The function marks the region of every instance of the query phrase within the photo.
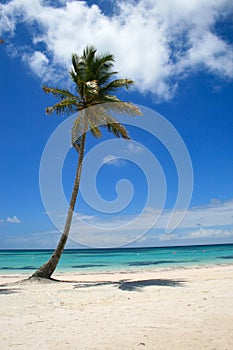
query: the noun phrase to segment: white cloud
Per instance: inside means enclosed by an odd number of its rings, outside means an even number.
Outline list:
[[[178,66],[181,71],[192,66],[197,67],[201,65],[208,69],[210,72],[228,77],[232,77],[233,67],[232,52],[233,54],[232,48],[228,47],[228,45],[219,38],[214,35],[215,34],[208,32],[204,32],[206,33],[201,33],[194,38],[191,48],[187,52],[183,59],[180,62]]]
[[[11,217],[7,217],[6,220],[7,223],[20,223],[21,221],[18,217],[17,219],[17,215],[16,217],[15,215]]]
[[[175,234],[162,234],[158,236],[158,240],[161,241],[168,241],[172,240],[179,239],[179,236]]]
[[[144,151],[144,148],[133,142],[131,142],[127,145],[126,149],[126,153],[140,153]]]
[[[40,237],[48,235],[50,236],[51,235],[56,235],[56,236],[61,234],[61,232],[57,230],[48,230],[46,231],[34,232],[32,233],[32,237]]]
[[[184,218],[179,227],[182,228],[187,228],[206,227],[228,225],[233,225],[233,200],[228,202],[218,203],[213,203],[209,205],[201,207],[196,207],[188,209],[186,213]],[[169,219],[170,215],[171,215],[171,211],[165,211],[158,221],[158,228],[164,228]]]
[[[109,165],[119,167],[123,166],[126,162],[128,160],[130,160],[130,155],[133,154],[138,154],[143,152],[144,150],[144,148],[135,142],[130,142],[125,148],[123,151],[124,155],[122,158],[116,156],[112,154],[109,154],[102,159],[102,165],[107,163]]]
[[[192,228],[220,226],[229,225],[233,225],[233,200],[228,202],[221,203],[215,204],[211,204],[206,206],[193,208],[189,209],[186,214],[183,221],[180,225],[180,228]],[[166,218],[171,213],[165,213],[164,218]]]
[[[103,158],[102,163],[102,164],[106,164],[114,166],[119,167],[123,166],[125,163],[125,161],[124,160],[113,155],[110,154],[108,155],[107,156]]]
[[[92,215],[78,214],[78,217],[74,218],[77,220],[86,221],[90,221],[94,222],[92,221],[96,218]],[[67,214],[66,215],[67,217]]]
[[[48,69],[49,60],[48,59],[45,55],[39,51],[36,51],[32,53],[34,54],[24,54],[23,56],[23,60],[28,62],[29,65],[33,72],[37,74],[39,76],[43,76],[47,73]]]
[[[178,241],[178,242],[190,240],[194,241],[202,240],[233,239],[233,201],[223,203],[211,204],[204,207],[196,208],[192,208],[188,210],[183,221],[177,229],[169,234],[165,233],[166,227],[169,219],[171,215],[171,211],[164,211],[156,223],[156,219],[160,214],[158,210],[151,208],[146,208],[141,216],[137,220],[132,216],[115,215],[104,218],[96,216],[87,216],[87,218],[83,215],[77,214],[71,229],[71,238],[75,241],[95,247],[118,246],[130,243],[136,240],[143,241],[145,245],[147,240],[152,240],[155,242]],[[150,223],[155,221],[154,225],[150,228]]]
[[[1,16],[0,33],[7,32],[17,37],[16,26],[21,23],[28,26],[32,41],[32,45],[24,56],[32,70],[45,82],[53,82],[59,78],[53,72],[64,74],[70,66],[70,54],[75,51],[80,53],[86,45],[93,44],[101,51],[114,53],[116,60],[116,67],[122,75],[134,79],[140,91],[150,91],[161,99],[168,99],[172,97],[177,87],[177,81],[187,74],[198,69],[204,69],[223,78],[233,78],[232,45],[217,33],[214,25],[219,21],[233,14],[232,0],[192,0],[188,1],[180,0],[144,0],[132,1],[120,0],[114,3],[114,10],[110,17],[105,15],[97,5],[88,6],[85,1],[66,0],[59,3],[64,6],[56,7],[50,6],[48,1],[36,0],[12,0],[0,6]],[[40,44],[46,49],[38,49]]]
[[[232,238],[233,240],[233,229],[216,229],[200,228],[200,229],[189,232],[182,233],[178,234],[162,234],[158,236],[158,240],[161,241],[181,240],[185,241],[186,240],[197,240],[202,239],[200,240],[207,239],[220,239],[222,240],[228,238]]]
[[[180,226],[173,232],[166,234],[165,230],[171,211],[164,212],[158,221],[152,229],[147,233],[148,223],[154,217],[159,214],[158,210],[151,208],[146,208],[140,220],[134,222],[132,216],[115,215],[104,218],[93,215],[89,215],[77,213],[75,216],[72,224],[70,237],[74,242],[95,247],[105,247],[120,246],[137,241],[139,245],[148,245],[185,244],[214,243],[233,242],[233,200],[221,203],[215,200],[215,203],[202,207],[189,209],[184,220]],[[37,232],[30,238],[33,243],[38,242],[38,246],[51,247],[56,244],[60,234],[58,230],[52,230],[45,232]],[[6,222],[19,222],[17,216],[7,218]],[[62,215],[60,232],[62,232],[66,215]],[[200,217],[205,219],[200,227]],[[25,235],[25,247],[28,239]],[[72,248],[72,241],[68,244]]]
[[[190,239],[209,238],[225,238],[232,237],[233,239],[233,229],[211,229],[199,228],[201,229],[190,232],[187,233],[182,236],[182,239]]]

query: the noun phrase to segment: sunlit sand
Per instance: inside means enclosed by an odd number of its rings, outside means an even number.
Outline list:
[[[24,277],[17,275],[0,276],[0,306],[1,314],[0,325],[1,329],[0,338],[1,349],[80,349],[84,350],[105,349],[113,350],[154,349],[158,350],[163,349],[215,349],[228,350],[232,349],[233,339],[232,331],[233,327],[233,265],[215,265],[210,267],[161,269],[132,272],[88,274],[55,274],[55,278],[67,281],[60,283],[56,282],[40,283],[33,282],[11,283],[19,281]]]

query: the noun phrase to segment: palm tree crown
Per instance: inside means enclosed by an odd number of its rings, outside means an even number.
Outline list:
[[[110,79],[118,73],[112,70],[114,59],[113,55],[109,54],[96,55],[96,49],[92,46],[85,48],[82,56],[75,54],[72,55],[72,68],[70,72],[71,78],[75,85],[75,93],[57,88],[52,88],[45,86],[43,88],[46,93],[52,93],[55,97],[59,99],[58,103],[46,109],[47,114],[57,113],[58,115],[65,112],[69,114],[79,111],[85,110],[85,113],[80,113],[74,124],[72,136],[72,145],[77,148],[81,134],[84,132],[84,120],[86,123],[86,131],[90,130],[93,136],[98,138],[102,136],[99,126],[103,126],[117,137],[122,137],[126,139],[130,138],[125,127],[116,120],[111,114],[111,112],[124,113],[131,115],[140,115],[140,110],[130,103],[121,101],[112,93],[121,88],[127,88],[134,83],[131,79],[116,79],[112,80]],[[87,108],[95,106],[95,108],[90,108],[88,113]]]

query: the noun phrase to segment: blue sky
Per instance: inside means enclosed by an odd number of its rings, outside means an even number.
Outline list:
[[[167,0],[162,2],[153,0],[129,1],[66,1],[13,0],[0,2],[0,37],[6,41],[0,47],[1,75],[0,83],[1,101],[0,157],[1,161],[0,200],[0,249],[11,248],[54,248],[59,236],[57,227],[51,222],[42,201],[39,182],[39,171],[42,154],[51,135],[66,117],[45,116],[45,108],[56,101],[42,91],[42,84],[71,88],[67,73],[70,67],[71,52],[81,53],[86,45],[95,45],[99,52],[110,52],[114,54],[116,68],[122,77],[131,77],[135,82],[135,87],[128,92],[120,91],[119,97],[159,113],[175,128],[186,145],[192,162],[194,177],[193,193],[186,216],[180,226],[170,233],[165,230],[179,191],[176,166],[170,153],[160,141],[144,130],[129,125],[130,134],[136,143],[128,143],[122,151],[122,159],[116,159],[107,145],[101,152],[100,163],[101,167],[96,178],[97,189],[105,201],[116,200],[116,183],[124,178],[131,182],[134,192],[132,200],[125,209],[113,214],[100,212],[94,209],[80,196],[77,205],[78,216],[73,225],[75,240],[95,246],[108,246],[128,243],[132,246],[153,246],[233,242],[233,163],[232,159],[233,141],[233,41],[232,2],[227,0],[218,1],[206,0]],[[150,160],[140,152],[143,146],[152,153],[161,166],[166,180],[167,191],[162,215],[154,228],[142,235],[158,210],[156,204],[147,206],[146,199],[148,194],[147,174],[129,159],[140,154],[146,166]],[[75,168],[76,154],[70,150],[65,160],[62,175],[65,196],[69,199]],[[98,147],[99,142],[88,137],[87,152]],[[90,166],[85,179],[91,180],[94,171]],[[127,226],[141,212],[140,222]],[[79,247],[75,242],[70,241],[66,247]],[[112,136],[104,133],[104,140],[112,141]],[[65,212],[60,214],[59,228],[64,219]],[[107,231],[112,224],[115,229]],[[54,206],[57,200],[54,193]]]

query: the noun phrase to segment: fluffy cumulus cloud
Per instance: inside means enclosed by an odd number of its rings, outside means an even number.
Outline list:
[[[49,61],[45,54],[39,51],[35,51],[31,54],[26,53],[22,56],[24,61],[26,61],[29,65],[33,72],[39,76],[43,76],[45,80],[47,80],[46,78],[50,79],[50,74],[47,78],[47,74],[49,74],[48,70],[50,69],[49,66]]]
[[[31,41],[30,45],[23,45],[23,59],[28,63],[32,70],[36,74],[45,82],[53,82],[60,79],[69,67],[71,53],[75,51],[81,53],[85,46],[93,44],[101,51],[114,53],[116,60],[116,66],[122,76],[127,76],[134,79],[139,90],[143,92],[150,91],[160,99],[169,99],[174,95],[179,79],[194,71],[202,69],[225,79],[233,79],[233,66],[232,59],[233,51],[232,44],[217,31],[219,22],[227,20],[233,15],[233,4],[231,0],[162,0],[119,0],[113,3],[109,14],[101,7],[104,2],[100,1],[90,5],[84,1],[66,0],[53,2],[44,0],[12,0],[0,5],[0,35],[6,37],[7,33],[17,39],[22,24],[27,28]]]
[[[17,224],[21,222],[21,221],[18,217],[14,215],[15,216],[10,217],[10,216],[6,218],[6,222],[9,223]]]
[[[9,216],[5,218],[0,218],[0,224],[7,224],[5,223],[16,224],[21,223],[21,221],[18,217],[14,215],[15,216]]]

